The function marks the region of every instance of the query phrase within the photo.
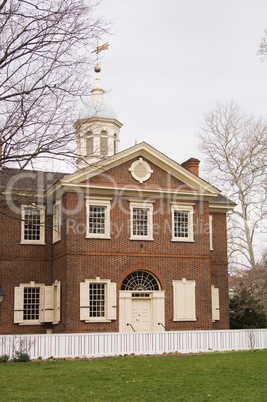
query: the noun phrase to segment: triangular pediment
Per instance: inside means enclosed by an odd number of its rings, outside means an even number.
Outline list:
[[[220,191],[196,175],[192,173],[174,161],[145,142],[143,142],[134,146],[112,156],[99,161],[93,165],[77,171],[75,173],[65,176],[60,182],[60,184],[67,187],[78,186],[88,186],[94,182],[96,186],[98,184],[97,177],[101,177],[111,175],[111,171],[117,171],[131,161],[137,160],[140,158],[165,172],[172,177],[176,179],[178,183],[182,184],[184,191],[193,192],[207,196],[214,196],[219,195]],[[164,185],[164,183],[155,182],[152,174],[150,179],[141,183],[137,180],[130,180],[126,183],[116,179],[117,186],[124,185],[138,187],[145,189],[159,186],[167,191],[171,189],[169,184]],[[104,183],[102,179],[102,188],[104,184],[108,185],[108,183]]]

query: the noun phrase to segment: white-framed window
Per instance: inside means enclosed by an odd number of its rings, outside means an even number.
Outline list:
[[[23,205],[21,207],[21,244],[45,244],[45,206]]]
[[[54,203],[53,208],[53,243],[57,242],[57,241],[61,240],[61,202],[62,201],[58,200]]]
[[[96,279],[86,279],[84,282],[80,283],[80,320],[87,322],[102,322],[114,320],[116,319],[116,283],[111,282],[110,280],[102,279],[100,277],[96,277]]]
[[[172,280],[173,290],[173,300],[174,316],[173,321],[196,321],[195,300],[195,288],[196,284],[194,280],[187,280],[184,278],[181,280]]]
[[[171,205],[172,217],[172,241],[192,242],[194,241],[193,236],[193,204],[180,204],[174,203]]]
[[[87,214],[86,219],[86,238],[101,238],[110,239],[110,202],[112,198],[104,198],[86,197],[86,210]]]
[[[219,299],[219,289],[211,285],[211,289],[212,305],[212,320],[213,322],[219,320],[220,320],[220,316]]]
[[[92,134],[93,133],[89,132],[91,135],[86,138],[86,155],[92,155],[94,152],[94,139]]]
[[[108,154],[108,135],[107,131],[101,131],[100,136],[100,155],[105,156],[109,155]]]
[[[213,216],[211,215],[209,215],[209,227],[210,243],[210,249],[212,252],[213,248]]]
[[[60,281],[55,281],[52,286],[47,286],[43,283],[38,283],[32,282],[24,284],[19,284],[21,286],[15,287],[14,306],[14,322],[23,325],[36,325],[48,322],[55,324],[60,321]]]
[[[131,220],[130,225],[131,229],[130,238],[132,240],[153,240],[153,202],[148,202],[142,201],[130,200],[130,218]]]

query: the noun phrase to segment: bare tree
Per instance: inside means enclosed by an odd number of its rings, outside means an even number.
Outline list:
[[[2,145],[2,154],[0,158],[0,164],[15,166],[23,168],[30,164],[34,166],[35,158],[66,158],[75,147],[74,143],[75,135],[72,125],[74,120],[74,112],[81,97],[89,95],[90,67],[92,63],[92,48],[96,46],[96,39],[105,33],[110,26],[94,15],[99,2],[91,0],[23,0],[0,0],[0,100],[1,104],[0,115],[0,145]]]
[[[267,171],[266,167],[267,153],[267,123],[261,119],[257,119],[244,115],[236,104],[231,102],[224,104],[219,103],[205,116],[203,125],[200,135],[200,149],[205,154],[209,174],[215,181],[220,189],[231,199],[236,202],[237,206],[230,217],[229,246],[230,254],[233,258],[241,252],[244,257],[242,262],[247,268],[254,269],[257,263],[257,257],[256,246],[263,242],[266,235],[267,199]]]
[[[260,47],[259,45],[258,55],[261,56],[262,60],[266,57],[267,53],[267,29],[265,29],[264,32],[264,34],[262,38],[261,37]]]

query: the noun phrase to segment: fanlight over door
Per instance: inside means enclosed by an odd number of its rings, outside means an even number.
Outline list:
[[[120,332],[128,332],[159,331],[164,330],[165,325],[164,302],[165,296],[156,277],[147,271],[137,270],[128,275],[123,281],[119,295],[120,301]]]

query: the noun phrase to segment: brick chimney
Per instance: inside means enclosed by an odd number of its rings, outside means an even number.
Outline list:
[[[199,176],[199,165],[200,161],[198,159],[194,158],[190,158],[181,164],[181,166],[194,174],[198,176]]]

